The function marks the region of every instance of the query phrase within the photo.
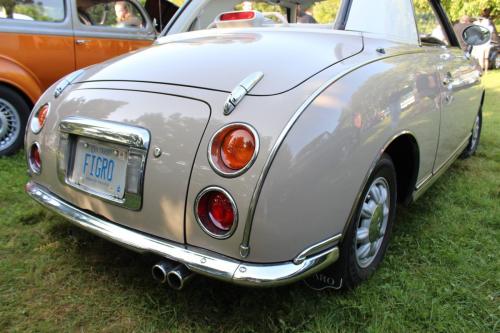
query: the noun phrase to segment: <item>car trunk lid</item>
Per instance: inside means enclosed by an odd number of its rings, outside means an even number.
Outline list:
[[[288,28],[218,29],[175,35],[160,39],[157,44],[132,55],[122,57],[94,67],[78,80],[83,81],[105,81],[112,80],[153,82],[179,85],[230,92],[248,75],[255,72],[263,72],[264,76],[257,86],[251,91],[251,95],[275,95],[291,89],[328,67],[362,51],[363,45],[360,33],[322,29]]]
[[[152,93],[124,90],[86,88],[72,90],[55,111],[56,116],[51,133],[44,145],[53,146],[54,158],[46,158],[57,165],[49,166],[47,170],[54,170],[46,176],[54,179],[47,179],[47,184],[59,184],[52,189],[65,199],[83,209],[88,210],[124,226],[163,238],[184,243],[184,220],[185,202],[193,162],[210,116],[210,106],[204,102],[190,98],[158,93]],[[116,159],[113,163],[115,171],[118,170],[120,155],[133,151],[137,152],[137,147],[126,143],[126,127],[149,132],[149,150],[145,159],[141,205],[136,202],[127,202],[127,195],[123,204],[116,200],[109,200],[117,197],[117,181],[110,182],[110,188],[107,192],[104,182],[110,179],[111,160]],[[120,185],[127,187],[136,173],[130,173],[130,164],[116,176],[126,176],[126,183]],[[61,154],[67,162],[62,164],[66,166],[65,177],[61,178]],[[97,158],[102,154],[102,160],[107,159],[108,169],[103,171],[103,161],[98,165]],[[70,149],[58,148],[57,142],[63,142]],[[96,170],[106,175],[102,177],[96,176]],[[95,164],[91,156],[95,151],[96,155]],[[79,122],[86,130],[78,129]],[[94,174],[90,176],[89,169],[94,170]],[[98,185],[93,185],[92,181],[99,181]],[[88,124],[97,124],[90,129]],[[106,154],[108,147],[112,152]]]

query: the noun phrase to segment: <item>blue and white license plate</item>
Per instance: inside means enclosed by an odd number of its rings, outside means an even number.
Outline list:
[[[124,195],[128,157],[128,150],[124,147],[105,143],[91,139],[79,137],[77,141],[71,180],[77,186],[91,193],[99,195],[112,197],[118,199],[122,199]]]

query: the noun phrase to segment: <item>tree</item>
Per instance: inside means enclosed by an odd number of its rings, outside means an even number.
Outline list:
[[[479,16],[484,9],[489,8],[492,10],[492,18],[498,18],[500,14],[500,0],[440,0],[452,21],[457,21],[461,16],[466,15],[470,16],[475,17]],[[422,6],[420,5],[428,0],[415,0],[415,7]]]

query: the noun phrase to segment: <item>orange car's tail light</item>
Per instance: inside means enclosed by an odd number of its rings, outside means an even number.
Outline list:
[[[254,19],[255,17],[255,12],[251,11],[240,11],[238,12],[230,12],[221,14],[219,18],[220,21],[228,21],[247,20]]]
[[[231,124],[218,131],[213,137],[210,144],[209,153],[209,160],[211,165],[218,174],[229,177],[233,177],[244,173],[253,163],[257,155],[259,146],[258,137],[256,131],[248,125],[244,124]]]
[[[45,124],[47,118],[50,110],[50,106],[48,103],[43,105],[37,110],[36,111],[31,120],[31,128],[32,132],[36,134],[40,132]]]
[[[221,188],[211,187],[202,191],[197,197],[195,205],[195,213],[197,221],[204,231],[208,233],[210,236],[221,239],[228,238],[233,232],[237,223],[237,210],[235,202],[227,192]]]
[[[33,143],[30,149],[28,160],[29,160],[29,166],[32,172],[36,174],[38,174],[41,172],[42,164],[40,148],[39,144],[35,142],[36,143]]]

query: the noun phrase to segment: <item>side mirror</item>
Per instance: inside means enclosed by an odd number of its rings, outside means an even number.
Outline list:
[[[486,43],[490,40],[491,36],[491,32],[486,28],[482,26],[476,25],[471,25],[464,30],[462,36],[466,44],[470,47],[481,45]]]

